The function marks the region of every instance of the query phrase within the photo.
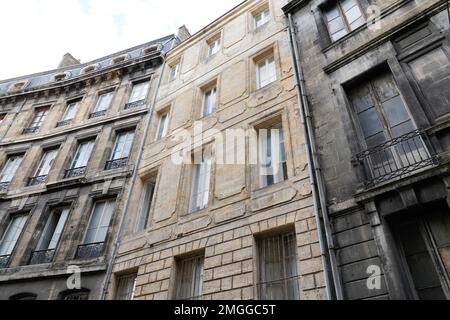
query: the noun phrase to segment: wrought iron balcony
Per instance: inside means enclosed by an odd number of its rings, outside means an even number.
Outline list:
[[[74,178],[77,177],[84,176],[86,172],[86,167],[81,167],[79,168],[75,168],[67,170],[66,171],[64,175],[64,179]]]
[[[39,131],[40,127],[38,126],[39,127],[34,127],[26,128],[23,130],[23,134],[30,134],[35,133]]]
[[[48,263],[52,262],[55,252],[55,249],[50,249],[52,250],[45,250],[37,251],[33,252],[30,261],[29,265],[42,264]]]
[[[0,269],[8,268],[7,267],[10,259],[10,255],[3,255],[5,256],[0,256]]]
[[[10,184],[10,182],[3,182],[1,183],[0,184],[0,192],[3,192],[7,190]]]
[[[29,178],[27,186],[34,186],[38,185],[43,184],[46,182],[48,175],[42,175],[44,176],[40,176]]]
[[[273,280],[262,282],[257,284],[258,293],[261,300],[300,300],[300,276],[294,276],[281,279]]]
[[[89,119],[100,117],[106,115],[107,111],[108,110],[104,110],[96,112],[90,114]]]
[[[72,123],[72,120],[63,120],[65,121],[61,121],[57,123],[57,127],[61,127],[69,125]]]
[[[416,130],[364,151],[356,156],[357,161],[364,164],[366,179],[365,183],[366,187],[371,187],[397,178],[401,178],[433,166],[438,165],[439,161],[437,156],[431,148],[426,146],[431,146],[428,140],[428,136],[422,130]]]
[[[105,169],[106,170],[112,170],[122,168],[126,166],[127,166],[129,158],[124,158],[120,159],[112,160],[106,162]]]
[[[101,242],[101,243],[88,244],[84,244],[79,246],[76,254],[76,259],[90,259],[97,258],[103,255],[105,242]]]
[[[140,101],[130,102],[132,103],[127,103],[125,106],[125,110],[136,108],[144,105],[145,104],[145,100],[138,100]]]

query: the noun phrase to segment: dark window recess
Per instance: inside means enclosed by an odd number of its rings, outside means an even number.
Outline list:
[[[71,290],[63,292],[60,296],[60,300],[89,300],[89,295],[90,291],[81,289],[82,290]]]
[[[289,233],[260,239],[258,241],[259,267],[259,282],[257,286],[260,299],[265,300],[296,300],[300,299],[300,293],[299,284],[300,278],[297,269],[296,238],[294,233]]]
[[[414,298],[422,300],[437,300],[450,299],[449,287],[450,263],[450,214],[447,209],[430,210],[426,209],[427,214],[405,221],[398,221],[394,223],[393,230],[397,238],[402,257],[404,267]]]
[[[203,279],[204,261],[204,256],[199,256],[180,260],[177,263],[177,277],[176,300],[201,300],[202,296]]]
[[[415,127],[405,104],[399,92],[395,82],[390,72],[386,71],[359,84],[347,91],[359,124],[366,149],[355,157],[364,164],[366,169],[366,186],[372,186],[396,178],[401,177],[421,169],[434,165],[437,161],[425,144],[426,135]]]

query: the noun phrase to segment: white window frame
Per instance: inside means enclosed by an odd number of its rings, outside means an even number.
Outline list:
[[[168,112],[169,111],[161,113],[161,114],[159,118],[157,132],[156,137],[156,141],[158,141],[165,137],[166,136],[168,131],[169,117],[170,113]]]
[[[148,92],[150,87],[150,83],[147,79],[146,81],[142,81],[134,84],[133,85],[128,103],[133,103],[145,100],[147,97]]]
[[[203,292],[204,270],[204,255],[189,258],[181,259],[177,261],[177,273],[176,290],[175,299],[184,299],[197,300],[201,299]]]
[[[130,131],[125,131],[118,133],[111,156],[110,161],[118,160],[128,158],[130,157],[131,151],[133,144],[135,136],[135,130],[128,130]],[[125,137],[123,141],[120,140],[124,137]]]
[[[129,274],[118,276],[117,279],[117,287],[115,295],[115,300],[120,300],[125,301],[130,300],[134,300],[137,280],[137,273],[131,273],[133,274]]]
[[[277,76],[276,63],[274,55],[271,55],[267,57],[257,61],[256,64],[256,73],[257,85],[257,89],[260,89],[276,81],[277,81]]]
[[[75,102],[70,102],[67,106],[65,112],[61,121],[70,121],[74,119],[79,108],[81,101],[73,101]]]
[[[221,47],[221,38],[219,37],[215,39],[208,42],[208,57],[214,56],[216,54],[220,51]]]
[[[363,25],[366,21],[363,11],[359,2],[359,0],[338,0],[332,5],[326,9],[323,13],[325,21],[330,37],[333,42],[337,41],[358,28]],[[330,27],[330,23],[336,20],[341,18],[344,29],[340,29],[336,32],[332,34]],[[360,16],[355,20],[351,22],[349,21],[348,12],[356,7],[359,10]],[[347,12],[344,8],[343,2],[347,1],[354,1],[355,3]],[[330,20],[327,14],[333,10],[337,10],[338,16]],[[360,20],[361,18],[362,22],[353,26],[351,25]]]
[[[33,177],[36,177],[47,176],[52,168],[54,162],[58,154],[59,149],[53,149],[45,151],[43,155],[35,172]]]
[[[70,213],[70,208],[65,208],[61,209],[56,209],[52,210],[49,216],[45,227],[40,239],[37,247],[37,251],[51,250],[55,250],[59,243],[67,221]],[[55,217],[58,213],[60,210],[59,215],[57,223]],[[52,226],[52,222],[56,222],[53,227]],[[48,244],[44,243],[48,240]]]
[[[32,128],[41,128],[45,120],[50,108],[48,107],[39,107],[41,108],[36,108],[34,111],[33,118],[31,122],[29,127]]]
[[[99,94],[96,105],[94,111],[94,113],[98,112],[107,111],[110,107],[111,106],[114,94],[114,91],[110,91],[100,94]]]
[[[217,88],[218,87],[214,86],[204,91],[203,96],[203,101],[202,116],[204,117],[215,112],[216,111],[217,99]],[[209,94],[209,99],[208,97]]]
[[[84,141],[79,143],[77,150],[71,164],[71,169],[76,169],[83,168],[87,166],[92,154],[93,149],[95,144],[95,140],[87,140],[89,141]],[[87,151],[83,151],[85,147]],[[77,164],[82,164],[81,166]]]
[[[144,183],[141,195],[138,219],[136,225],[135,231],[138,232],[142,231],[146,229],[150,219],[150,213],[153,202],[155,196],[156,184],[156,176],[149,179]]]
[[[271,19],[271,13],[269,8],[267,8],[257,13],[253,16],[254,21],[254,25],[255,29],[256,29],[260,28],[268,23]],[[260,19],[258,22],[258,18]]]
[[[13,215],[1,239],[0,244],[0,256],[10,256],[13,252],[22,233],[27,220],[29,216],[25,214]],[[16,230],[12,230],[13,227]]]
[[[203,151],[203,158],[199,164],[194,164],[193,170],[191,191],[190,200],[190,213],[198,212],[207,208],[209,203],[209,195],[211,188],[211,179],[212,161],[211,156],[208,151]]]
[[[4,167],[3,167],[2,171],[0,175],[0,183],[10,183],[14,177],[23,160],[23,155],[15,155],[13,156],[9,156]]]
[[[100,243],[105,243],[107,238],[109,229],[112,221],[116,205],[116,199],[112,200],[104,200],[96,201],[91,211],[89,222],[84,236],[82,244],[84,245],[88,245]],[[97,225],[93,225],[94,221],[94,215],[96,212],[96,207],[102,204],[105,204],[100,214]],[[91,236],[89,233],[91,232],[95,233]],[[90,237],[93,241],[88,241]],[[102,234],[103,231],[105,231],[103,235]]]
[[[169,79],[169,81],[172,81],[176,79],[178,75],[180,66],[180,63],[178,62],[170,66]]]

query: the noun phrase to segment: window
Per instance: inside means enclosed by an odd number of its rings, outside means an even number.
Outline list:
[[[71,121],[75,118],[76,114],[78,111],[80,105],[80,101],[76,101],[74,102],[70,102],[67,107],[64,114],[62,119],[60,123],[67,123]]]
[[[86,167],[91,156],[91,154],[95,143],[94,139],[89,141],[81,142],[79,146],[78,147],[77,151],[71,165],[71,169],[83,168]]]
[[[14,295],[9,298],[9,300],[35,300],[37,299],[37,295],[33,293],[21,293]]]
[[[166,112],[162,114],[161,113],[159,120],[158,128],[156,138],[157,141],[161,139],[167,135],[169,118],[169,114],[170,113]]]
[[[133,88],[130,96],[129,103],[134,103],[145,100],[148,92],[150,83],[148,81],[139,83],[133,85]]]
[[[217,90],[216,87],[214,87],[209,89],[204,92],[203,103],[203,107],[202,116],[206,116],[216,111],[216,94]]]
[[[23,215],[14,215],[11,220],[2,238],[0,244],[0,267],[6,267],[9,257],[12,253],[21,234],[25,225],[28,216],[21,214]]]
[[[190,206],[190,212],[194,212],[199,211],[204,209],[208,206],[210,186],[211,166],[211,154],[206,150],[202,150],[202,158],[198,164],[194,164],[193,177],[191,193]]]
[[[83,243],[84,245],[93,244],[103,243],[105,242],[110,224],[115,207],[115,200],[109,200],[107,201],[100,201],[96,202],[94,206],[89,224]]]
[[[297,300],[300,298],[299,291],[299,276],[297,270],[296,240],[295,233],[288,233],[259,239],[257,243],[258,247],[259,263],[259,280],[258,289],[260,300]]]
[[[54,256],[55,250],[58,245],[70,211],[69,207],[63,209],[56,209],[52,210],[42,234],[35,252],[33,252],[31,259],[30,264],[37,264],[48,263],[52,261]]]
[[[25,133],[33,133],[40,129],[48,113],[49,107],[44,107],[40,108],[37,108],[34,113],[33,118],[29,126],[29,128],[25,129]]]
[[[136,228],[136,233],[146,229],[148,223],[151,206],[155,189],[156,179],[156,174],[154,176],[147,180],[144,184],[140,202],[139,211],[139,219]]]
[[[204,259],[204,255],[191,258],[184,259],[177,261],[177,277],[176,300],[196,300],[201,299],[202,293],[203,279]]]
[[[338,0],[335,4],[324,10],[325,17],[327,24],[328,28],[332,41],[336,41],[357,28],[364,24],[365,20],[360,7],[357,0]]]
[[[51,150],[45,151],[42,157],[38,167],[36,171],[35,172],[34,177],[36,177],[47,176],[52,167],[52,166],[57,155],[58,151],[57,149],[55,149]]]
[[[283,129],[281,124],[277,124],[265,129],[259,129],[258,139],[259,141],[260,176],[260,181],[261,187],[266,187],[287,180],[287,167],[285,150],[284,135]]]
[[[137,274],[129,274],[131,275],[127,275],[119,276],[117,279],[118,284],[117,285],[117,289],[115,297],[115,300],[134,300],[134,295],[136,287],[136,284]]]
[[[254,15],[254,21],[255,27],[256,29],[264,25],[269,22],[271,18],[270,11],[268,8]]]
[[[113,153],[111,159],[114,160],[120,159],[127,158],[129,157],[134,137],[135,132],[134,131],[129,131],[121,133],[117,137]]]
[[[22,161],[23,157],[22,155],[16,155],[14,156],[9,156],[5,165],[0,175],[0,183],[10,183],[12,180],[16,172]]]
[[[256,72],[257,84],[257,88],[260,89],[277,80],[275,61],[274,56],[270,56],[258,62],[257,63]]]
[[[171,81],[175,80],[178,75],[179,69],[179,63],[176,63],[170,67],[169,80],[170,81]]]
[[[81,289],[79,290],[69,290],[65,291],[60,294],[60,299],[63,300],[72,300],[77,301],[88,300],[90,291],[86,289]]]
[[[97,103],[93,113],[91,116],[93,115],[94,117],[97,113],[98,114],[104,115],[109,108],[111,104],[114,93],[112,90],[111,92],[105,93],[100,95],[97,101]]]
[[[208,55],[209,57],[215,55],[220,49],[220,38],[215,38],[215,39],[208,41]]]
[[[360,81],[355,85],[347,90],[348,95],[356,114],[362,138],[368,149],[372,149],[397,138],[403,137],[402,141],[373,151],[367,159],[374,182],[380,182],[384,180],[394,178],[397,172],[405,174],[405,168],[413,168],[430,158],[421,137],[412,135],[411,138],[406,137],[417,129],[411,118],[404,101],[399,91],[392,75],[389,71],[385,71],[364,81]]]

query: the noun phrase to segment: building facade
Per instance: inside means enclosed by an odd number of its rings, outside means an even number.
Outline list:
[[[306,161],[304,136],[298,107],[286,19],[281,8],[287,1],[250,1],[244,2],[180,44],[167,54],[167,65],[159,92],[148,141],[145,147],[137,181],[110,281],[109,298],[132,296],[136,299],[327,299],[324,275],[324,266]]]
[[[325,185],[326,208],[333,228],[343,299],[449,299],[450,191],[449,187],[450,113],[449,9],[447,1],[431,0],[418,1],[398,0],[294,0],[283,8],[291,23],[298,79],[306,98],[302,104],[312,115],[311,128],[314,133],[321,178]]]
[[[68,300],[101,299],[107,267],[111,258],[114,238],[117,233],[132,175],[138,158],[141,142],[144,137],[151,103],[157,88],[165,53],[174,45],[175,36],[169,36],[82,65],[69,54],[65,55],[58,69],[46,72],[0,82],[0,161],[1,165],[0,184],[0,299],[64,299]]]

